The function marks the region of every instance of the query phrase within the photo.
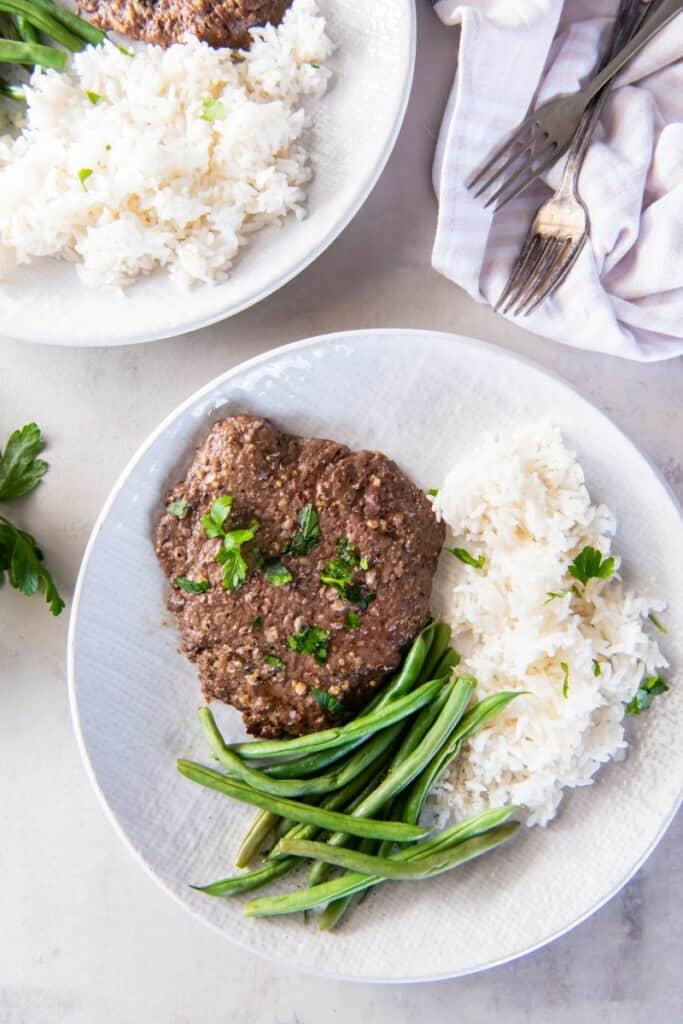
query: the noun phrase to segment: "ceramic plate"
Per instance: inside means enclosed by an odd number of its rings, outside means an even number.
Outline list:
[[[556,938],[594,911],[620,888],[653,849],[679,804],[683,782],[683,681],[670,672],[671,691],[644,716],[629,723],[631,742],[626,762],[608,766],[595,785],[572,792],[551,828],[527,830],[507,847],[459,871],[420,884],[388,884],[361,905],[339,933],[323,934],[300,919],[249,920],[242,915],[242,899],[212,900],[187,887],[225,876],[253,811],[196,786],[176,774],[175,758],[207,759],[195,717],[200,694],[194,668],[177,652],[178,637],[164,607],[168,586],[154,556],[153,533],[167,487],[183,475],[195,447],[216,419],[239,410],[270,417],[284,429],[386,451],[425,489],[437,485],[451,465],[489,429],[503,431],[532,417],[550,417],[579,455],[593,499],[607,502],[619,515],[618,545],[629,582],[670,600],[664,646],[673,666],[680,666],[683,629],[683,535],[680,511],[659,475],[618,428],[561,380],[502,350],[462,337],[413,331],[370,331],[330,336],[287,346],[233,369],[188,400],[147,441],[118,482],[99,519],[87,549],[74,600],[69,643],[69,674],[74,718],[88,772],[117,829],[150,873],[178,900],[229,939],[261,955],[304,970],[359,980],[411,981],[456,976],[511,959]],[[243,735],[237,713],[221,706],[218,720],[232,740]]]
[[[335,75],[327,96],[316,104],[310,142],[314,179],[309,188],[308,215],[301,223],[289,218],[281,228],[271,227],[257,234],[240,256],[228,281],[219,285],[177,289],[161,271],[140,281],[124,293],[109,288],[89,288],[81,283],[72,264],[45,259],[22,269],[0,285],[0,335],[33,342],[79,346],[130,344],[186,333],[234,314],[263,299],[299,273],[330,245],[364,203],[389,158],[404,116],[412,82],[416,39],[414,0],[378,0],[359,6],[358,0],[318,0],[337,48],[330,65]]]

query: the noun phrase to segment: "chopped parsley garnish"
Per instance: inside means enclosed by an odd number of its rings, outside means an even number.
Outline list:
[[[334,587],[343,599],[355,605],[364,610],[375,600],[376,594],[370,591],[368,587],[356,581],[355,576],[356,570],[366,571],[369,567],[369,562],[367,558],[360,555],[355,545],[347,538],[340,538],[336,544],[337,558],[327,563],[319,579],[324,585]]]
[[[251,627],[252,632],[257,633],[262,631],[263,625],[263,619],[260,615],[256,616],[252,622]]]
[[[310,61],[312,62],[309,62],[311,67],[315,69],[320,69],[320,64],[319,64],[316,62]]]
[[[439,488],[432,488],[427,491],[427,495],[430,497],[434,497],[438,496],[439,492]]]
[[[192,594],[200,594],[204,593],[210,589],[210,583],[207,581],[193,581],[184,577],[176,577],[174,580],[175,585],[182,590]]]
[[[613,556],[603,559],[600,551],[590,546],[586,546],[576,557],[568,568],[569,575],[584,585],[592,578],[606,579],[612,576],[615,570],[615,560]]]
[[[548,604],[557,599],[562,599],[567,595],[568,591],[563,591],[561,592],[547,592],[547,598],[544,604]]]
[[[321,708],[334,714],[342,714],[346,713],[346,708],[342,701],[331,694],[314,687],[311,690],[313,697]]]
[[[359,628],[361,624],[361,618],[355,611],[350,611],[345,615],[344,625],[344,629],[348,631],[353,631]]]
[[[279,587],[291,583],[293,579],[292,573],[279,561],[275,561],[267,564],[264,570],[264,578],[272,584]]]
[[[290,635],[287,639],[287,644],[290,649],[300,653],[312,655],[318,663],[323,663],[327,662],[330,636],[329,631],[317,626],[303,626],[296,634]]]
[[[597,659],[592,659],[593,671],[593,675],[597,678],[601,676],[601,665]]]
[[[561,662],[561,667],[563,674],[563,684],[562,693],[564,698],[567,699],[569,695],[569,665],[565,662]]]
[[[90,168],[81,168],[78,172],[78,178],[81,184],[81,186],[84,192],[87,192],[88,190],[85,183],[93,173],[93,170]]]
[[[224,103],[220,100],[213,98],[208,98],[203,100],[203,112],[200,117],[207,122],[212,122],[226,118],[226,111]]]
[[[4,453],[0,454],[0,501],[10,501],[25,495],[35,488],[48,469],[47,462],[37,457],[45,446],[39,427],[33,422],[13,432],[8,439]]]
[[[92,105],[97,106],[103,101],[104,97],[101,95],[93,91],[86,91],[87,97]]]
[[[645,711],[650,707],[655,696],[662,694],[668,691],[669,687],[660,676],[655,676],[644,679],[640,684],[632,700],[627,704],[625,709],[627,714],[638,715]]]
[[[189,505],[187,501],[183,499],[181,499],[170,502],[166,509],[167,513],[172,516],[181,519],[186,515]]]
[[[474,556],[464,549],[460,548],[447,548],[446,550],[457,558],[463,563],[479,570],[483,569],[486,563],[486,559],[484,555]]]
[[[299,529],[292,539],[286,544],[282,551],[282,555],[290,555],[296,557],[306,556],[320,541],[320,532],[318,512],[313,504],[307,504],[300,509],[297,518]]]
[[[277,656],[273,655],[268,655],[264,657],[264,663],[270,667],[281,669],[286,668],[285,663],[282,659]]]
[[[667,633],[667,630],[661,622],[654,613],[650,613],[648,616],[649,621],[654,625],[656,629],[662,633]]]

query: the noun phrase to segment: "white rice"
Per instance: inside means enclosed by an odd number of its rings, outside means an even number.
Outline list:
[[[464,656],[462,667],[478,679],[477,699],[499,690],[527,690],[530,695],[517,697],[504,712],[473,737],[437,791],[431,806],[441,821],[454,811],[460,817],[509,803],[525,805],[529,824],[545,825],[555,815],[565,787],[589,785],[600,765],[623,754],[626,744],[623,725],[625,703],[631,699],[644,675],[654,675],[666,664],[646,617],[665,608],[664,602],[635,595],[622,582],[619,573],[607,580],[590,579],[581,598],[572,593],[567,567],[587,544],[608,556],[617,523],[608,507],[592,505],[581,468],[555,428],[537,424],[504,441],[489,438],[481,450],[451,471],[434,505],[452,529],[455,544],[487,560],[481,572],[446,554],[443,570],[450,577],[438,612],[453,626],[456,646]],[[569,667],[569,693],[564,698],[562,661]],[[594,658],[600,665],[600,677],[594,676]],[[549,601],[549,592],[567,594]]]
[[[18,137],[0,137],[0,277],[40,256],[56,256],[78,262],[79,274],[87,284],[126,286],[138,276],[163,266],[180,283],[223,281],[250,233],[292,215],[302,219],[311,170],[304,141],[307,116],[301,104],[306,96],[317,100],[325,93],[331,72],[323,66],[333,50],[315,0],[295,0],[280,26],[253,30],[250,51],[216,50],[192,37],[167,49],[144,44],[131,59],[112,44],[89,48],[74,57],[66,72],[34,72],[28,90],[26,124]],[[219,119],[206,120],[206,101],[221,101],[207,109]],[[103,97],[94,105],[87,93]]]

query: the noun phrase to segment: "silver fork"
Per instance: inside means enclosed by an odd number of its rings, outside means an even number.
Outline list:
[[[585,109],[604,86],[652,37],[683,9],[683,0],[659,0],[655,8],[631,39],[585,87],[574,93],[555,97],[528,115],[515,131],[492,155],[486,163],[466,184],[471,190],[478,185],[477,196],[497,184],[496,191],[487,199],[486,206],[496,203],[497,210],[521,193],[530,183],[556,162],[569,146],[576,132]]]
[[[562,283],[578,258],[590,232],[590,223],[588,211],[578,192],[578,179],[592,136],[611,86],[609,81],[584,113],[569,150],[567,161],[559,187],[552,197],[542,204],[537,211],[504,290],[494,309],[506,313],[515,305],[514,313],[528,315]],[[603,63],[607,63],[612,57],[636,31],[648,9],[651,0],[621,0],[608,50]]]

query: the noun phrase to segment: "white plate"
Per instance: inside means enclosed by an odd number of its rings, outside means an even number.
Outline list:
[[[69,674],[74,717],[88,771],[120,834],[156,879],[182,903],[230,939],[259,954],[304,970],[361,980],[411,981],[456,976],[514,958],[564,933],[612,897],[651,852],[679,805],[683,780],[683,684],[671,673],[672,690],[630,726],[632,742],[626,763],[607,767],[594,786],[571,793],[552,828],[528,830],[506,848],[460,871],[425,883],[386,885],[362,905],[339,933],[324,935],[300,919],[248,920],[242,916],[242,898],[216,901],[189,890],[188,883],[207,882],[232,873],[232,856],[253,811],[195,786],[174,772],[177,756],[208,760],[195,718],[199,692],[194,668],[177,652],[178,637],[163,608],[167,585],[155,559],[152,537],[167,485],[182,476],[195,446],[218,417],[241,410],[269,416],[284,428],[310,435],[328,436],[356,447],[378,447],[396,459],[422,487],[437,486],[446,471],[489,427],[502,430],[530,418],[550,416],[579,454],[593,498],[606,501],[619,515],[618,545],[629,581],[668,598],[666,650],[673,664],[680,666],[683,629],[683,535],[680,511],[662,479],[617,427],[562,381],[502,350],[462,337],[415,331],[369,331],[329,336],[288,346],[233,369],[191,398],[161,425],[126,469],[99,518],[86,553],[74,601],[69,642]],[[220,707],[219,720],[231,737],[242,735],[237,714]]]
[[[300,223],[290,217],[281,228],[271,227],[255,235],[237,261],[229,280],[217,286],[197,286],[186,292],[174,286],[162,271],[138,282],[124,294],[108,288],[89,288],[81,283],[72,264],[44,259],[22,269],[0,284],[0,335],[41,343],[76,346],[100,346],[144,342],[186,333],[234,314],[263,299],[302,271],[334,241],[364,203],[388,160],[403,120],[413,78],[416,35],[414,0],[379,0],[359,5],[358,0],[318,0],[337,48],[330,65],[335,75],[328,94],[315,104],[314,123],[310,138],[314,179],[309,188],[308,217]]]

